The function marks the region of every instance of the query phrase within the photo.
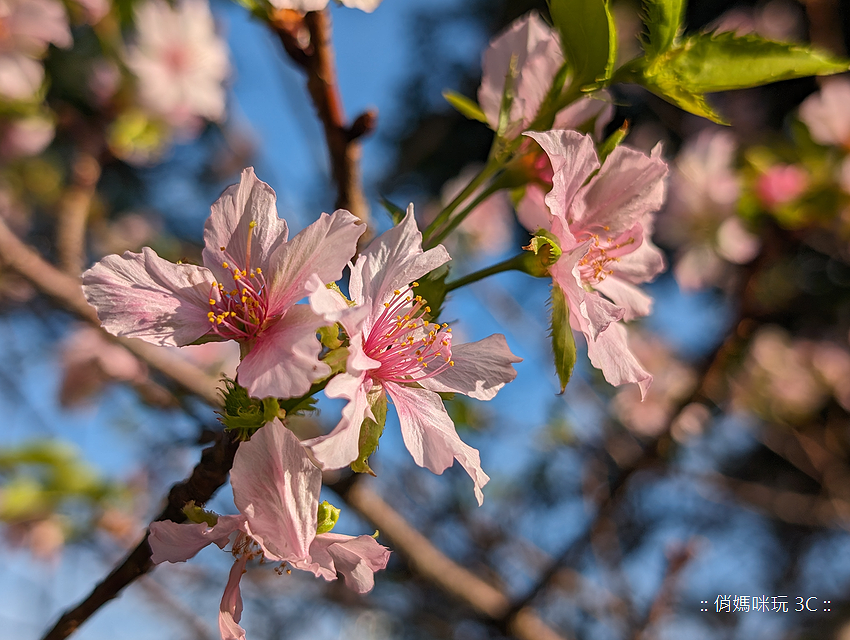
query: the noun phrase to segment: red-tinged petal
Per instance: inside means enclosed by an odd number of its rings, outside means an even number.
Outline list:
[[[241,577],[245,571],[245,567],[249,557],[244,554],[236,559],[230,572],[220,605],[219,628],[222,640],[245,640],[246,636],[244,630],[238,623],[241,619],[243,608],[240,586]]]
[[[483,502],[482,487],[491,479],[481,469],[479,452],[462,441],[456,432],[453,422],[446,412],[442,400],[437,393],[429,390],[399,385],[394,383],[385,383],[385,388],[397,410],[404,442],[417,464],[439,475],[457,459],[473,480],[475,496],[480,506]]]
[[[346,210],[337,210],[331,215],[323,213],[318,220],[303,230],[290,241],[278,248],[271,257],[266,277],[269,283],[269,305],[272,314],[284,310],[307,295],[310,278],[315,274],[324,283],[336,281],[342,276],[343,270],[356,251],[357,241],[367,228],[358,219]]]
[[[614,276],[610,276],[597,284],[595,288],[609,298],[618,306],[626,310],[622,320],[630,321],[638,317],[642,317],[650,314],[652,310],[653,299],[636,286]]]
[[[223,263],[234,262],[240,269],[259,268],[268,272],[270,256],[288,239],[288,229],[286,221],[278,217],[275,192],[270,186],[256,177],[252,166],[243,170],[239,184],[229,186],[211,207],[211,213],[205,224],[204,233],[205,247],[203,253],[203,263],[212,270],[219,282],[231,282],[231,269],[221,267]],[[247,254],[249,236],[251,254],[249,263]]]
[[[509,28],[492,40],[482,59],[482,79],[478,94],[479,103],[491,127],[495,130],[498,124],[506,77],[509,72],[511,60],[515,56],[516,74],[514,81],[514,97],[508,118],[511,125],[506,133],[509,138],[525,128],[536,116],[543,101],[550,89],[554,78],[563,62],[558,36],[536,13],[532,12],[515,21]]]
[[[231,474],[235,505],[247,518],[246,532],[262,547],[265,557],[271,560],[288,561],[308,557],[310,544],[316,535],[318,500],[322,474],[312,463],[298,439],[276,419],[263,427],[247,442],[242,443],[237,451]]]
[[[552,188],[544,200],[553,216],[560,218],[571,224],[573,220],[573,203],[581,188],[594,171],[600,167],[593,140],[590,135],[584,135],[574,131],[549,131],[545,132],[527,132],[526,135],[537,141],[549,157],[553,169]]]
[[[436,392],[458,392],[480,400],[491,400],[501,388],[516,377],[516,372],[511,364],[523,361],[510,351],[505,338],[502,334],[494,334],[477,342],[453,345],[451,351],[454,364],[432,378],[425,379],[420,382],[421,386]]]
[[[210,544],[215,544],[222,548],[226,545],[231,534],[243,527],[245,519],[242,515],[235,516],[221,516],[215,526],[211,527],[204,523],[184,523],[180,524],[170,521],[159,521],[151,523],[148,541],[152,551],[152,560],[155,565],[163,562],[183,562],[193,557],[202,549]]]
[[[609,324],[606,330],[599,334],[596,340],[588,340],[588,355],[594,367],[601,370],[605,378],[611,385],[618,386],[627,383],[637,383],[641,392],[641,400],[645,397],[653,378],[641,365],[628,347],[626,329],[620,322]]]
[[[82,275],[83,289],[89,303],[97,309],[98,315],[105,329],[114,335],[139,338],[158,345],[181,346],[195,341],[210,330],[210,323],[207,316],[213,275],[208,269],[192,265],[173,264],[161,258],[152,249],[144,248],[142,253],[125,252],[123,256],[109,255]]]
[[[404,219],[400,223],[377,238],[363,251],[352,269],[349,288],[351,297],[357,304],[372,307],[378,315],[383,309],[380,305],[392,297],[394,292],[444,264],[451,259],[446,249],[441,244],[423,253],[422,248],[422,236],[416,224],[411,204]],[[364,330],[368,332],[369,322]]]
[[[374,588],[374,572],[385,568],[391,552],[370,536],[363,535],[357,537],[340,534],[326,533],[317,535],[310,548],[311,562],[302,562],[294,565],[296,568],[313,572],[317,576],[329,581],[336,579],[338,573],[343,576],[346,586],[358,593],[366,593]]]
[[[331,398],[343,398],[349,400],[342,412],[342,418],[332,432],[326,435],[304,441],[303,446],[307,447],[316,463],[323,469],[337,469],[345,467],[352,463],[358,457],[360,430],[364,417],[372,413],[366,396],[371,385],[364,373],[358,377],[347,374],[340,374],[333,378],[326,387],[325,394]]]
[[[582,191],[573,208],[573,231],[580,229],[590,231],[602,230],[615,236],[631,228],[649,214],[658,210],[664,202],[666,189],[664,178],[667,173],[667,165],[654,150],[650,158],[641,152],[619,145],[608,157],[599,172]]]
[[[280,398],[298,397],[306,393],[315,382],[331,374],[330,367],[318,359],[322,347],[316,336],[317,329],[326,323],[306,305],[297,305],[292,307],[272,326],[263,332],[237,369],[237,378],[240,384],[246,388],[251,396],[261,398],[272,396]]]

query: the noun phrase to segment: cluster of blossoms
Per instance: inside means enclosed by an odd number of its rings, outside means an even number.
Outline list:
[[[83,289],[107,330],[116,335],[139,338],[158,345],[181,346],[199,342],[236,340],[243,352],[236,379],[252,397],[286,399],[308,395],[313,384],[324,381],[327,396],[348,400],[339,424],[329,435],[300,443],[279,420],[272,420],[239,447],[231,476],[238,516],[205,516],[194,524],[159,523],[152,525],[151,543],[155,561],[183,561],[211,542],[223,547],[231,540],[236,561],[221,605],[222,638],[241,638],[238,581],[248,560],[257,556],[309,571],[330,580],[339,572],[360,593],[371,589],[373,572],[385,566],[389,553],[368,536],[353,538],[315,530],[322,468],[343,468],[359,458],[361,430],[368,420],[377,420],[376,407],[389,396],[397,410],[405,443],[417,464],[440,474],[457,459],[472,478],[478,503],[487,480],[477,451],[460,440],[438,393],[455,392],[486,400],[517,375],[511,365],[519,361],[499,334],[471,344],[452,344],[450,327],[432,322],[427,302],[415,293],[417,280],[451,259],[442,245],[424,252],[411,207],[402,222],[373,241],[351,266],[348,300],[328,284],[340,279],[366,227],[345,209],[324,215],[290,240],[286,222],[277,216],[275,192],[249,169],[213,204],[204,235],[203,266],[167,262],[151,250],[108,256],[83,274]],[[331,367],[319,357],[323,348],[316,332],[329,325],[343,328],[347,353],[343,371],[333,377]]]

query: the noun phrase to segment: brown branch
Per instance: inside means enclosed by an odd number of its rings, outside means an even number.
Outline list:
[[[359,116],[351,126],[347,126],[337,81],[333,47],[331,41],[331,21],[328,11],[312,12],[302,16],[291,10],[281,10],[274,13],[270,23],[290,58],[307,73],[307,88],[322,125],[329,153],[332,177],[337,187],[336,207],[347,209],[364,222],[368,223],[370,218],[369,207],[362,190],[359,163],[361,151],[358,139],[372,131],[376,126],[377,112],[370,110]],[[361,243],[366,242],[361,236]]]
[[[406,559],[414,572],[469,606],[490,622],[505,625],[508,633],[524,640],[565,640],[563,636],[551,628],[527,606],[512,612],[510,600],[499,590],[448,558],[386,502],[362,482],[355,482],[346,490],[340,492],[348,505],[356,510],[375,526],[391,543],[391,547]]]
[[[83,295],[79,280],[64,273],[46,261],[33,249],[25,245],[0,219],[0,262],[5,268],[16,272],[60,306],[95,326],[101,327],[96,312],[88,303]],[[107,338],[120,344],[150,366],[172,379],[185,390],[200,397],[213,406],[219,405],[217,382],[200,369],[170,351],[136,339],[118,338],[104,332]]]
[[[186,503],[192,500],[199,504],[205,503],[226,481],[239,443],[231,439],[229,435],[221,433],[213,445],[203,451],[201,459],[188,480],[174,485],[169,493],[166,506],[154,521],[171,520],[180,523],[186,519],[182,510]],[[150,532],[146,532],[139,544],[79,605],[63,614],[51,630],[43,636],[43,640],[61,640],[68,637],[102,606],[114,598],[129,584],[152,569],[151,550],[147,540]]]
[[[72,167],[72,183],[65,191],[60,201],[57,213],[57,251],[62,269],[70,275],[75,276],[81,272],[84,265],[85,255],[85,235],[88,218],[97,183],[100,177],[101,167],[93,155],[82,152],[74,160]]]

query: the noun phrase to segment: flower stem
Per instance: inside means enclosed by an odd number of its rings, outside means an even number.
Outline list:
[[[423,245],[430,247],[434,245],[430,239],[436,230],[445,224],[452,212],[482,184],[498,171],[503,162],[495,159],[491,159],[460,193],[439,213],[423,232]]]
[[[450,282],[446,283],[446,293],[493,275],[503,272],[513,270],[526,271],[527,256],[532,254],[523,252],[504,261],[487,268],[474,272]]]

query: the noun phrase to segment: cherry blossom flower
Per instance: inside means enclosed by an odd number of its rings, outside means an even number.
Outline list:
[[[450,327],[429,322],[423,318],[430,310],[425,300],[415,294],[416,280],[451,259],[442,244],[423,253],[421,246],[422,237],[416,225],[411,206],[402,222],[372,242],[352,267],[349,287],[354,306],[350,307],[340,295],[314,281],[316,288],[309,299],[312,307],[332,322],[340,321],[350,340],[347,371],[333,378],[325,389],[327,396],[349,400],[341,420],[331,433],[305,442],[322,468],[337,469],[349,465],[358,457],[361,426],[365,417],[374,418],[371,405],[386,392],[396,407],[405,444],[417,464],[440,474],[457,460],[473,479],[475,494],[480,505],[483,500],[482,488],[490,479],[481,469],[479,452],[462,442],[437,392],[458,392],[480,400],[488,400],[517,375],[511,364],[522,360],[511,353],[502,334],[495,334],[474,343],[453,345]]]
[[[43,115],[33,115],[27,117],[12,119],[0,123],[0,159],[9,160],[38,155],[52,142],[55,134],[55,126],[53,120]]]
[[[213,527],[205,523],[182,524],[166,521],[151,523],[149,540],[153,563],[186,561],[211,543],[223,548],[230,542],[235,560],[221,601],[219,623],[222,640],[244,640],[245,633],[239,623],[242,611],[240,580],[248,561],[256,557],[287,564],[332,582],[341,573],[347,586],[358,593],[366,593],[374,587],[374,572],[385,568],[391,552],[370,536],[352,536],[330,533],[317,533],[318,498],[321,485],[321,473],[311,461],[298,440],[277,418],[263,427],[237,450],[231,474],[234,499],[240,515],[219,516]]]
[[[330,0],[270,0],[272,6],[278,9],[285,9],[297,11],[303,13],[314,11],[322,11],[328,4]],[[380,4],[382,0],[341,0],[341,3],[346,7],[359,9],[365,12],[372,13]]]
[[[3,0],[0,4],[0,97],[13,100],[26,100],[32,98],[44,81],[44,69],[39,59],[46,53],[49,43],[61,47],[68,47],[73,43],[64,6],[56,0]]]
[[[591,137],[574,131],[551,131],[525,134],[538,142],[550,158],[553,170],[553,186],[545,201],[551,213],[547,231],[554,234],[563,253],[550,268],[553,283],[561,288],[569,305],[571,327],[586,335],[590,362],[602,371],[607,381],[614,385],[636,382],[644,396],[653,378],[639,363],[628,347],[625,328],[620,321],[648,315],[653,300],[636,286],[652,279],[664,269],[663,256],[649,239],[653,226],[653,215],[664,202],[667,165],[660,157],[660,147],[656,146],[650,157],[624,146],[617,147],[601,167]]]
[[[829,146],[836,145],[850,147],[850,115],[847,110],[847,105],[850,100],[850,80],[842,76],[825,80],[820,90],[806,98],[800,106],[799,111],[799,117],[807,125],[813,139],[820,144]]]
[[[809,176],[802,167],[796,165],[776,164],[770,168],[756,180],[755,191],[762,204],[771,211],[798,198],[805,191],[809,184]]]
[[[504,136],[511,138],[528,128],[537,115],[546,96],[551,88],[556,75],[564,63],[558,34],[542,20],[536,12],[531,12],[517,20],[507,29],[492,40],[482,59],[482,79],[478,94],[479,103],[491,128],[497,130],[506,78],[509,72],[512,56],[516,59],[516,74],[513,87],[514,96],[508,116],[509,127]],[[608,113],[607,118],[599,118],[607,122],[613,110],[605,92],[596,96],[585,96],[574,102],[556,116],[555,127],[566,129],[585,122],[602,112]]]
[[[736,145],[734,135],[722,129],[707,129],[685,144],[677,157],[671,174],[669,199],[662,213],[664,221],[659,224],[658,235],[663,242],[678,249],[674,273],[679,286],[685,289],[699,289],[722,280],[728,269],[728,263],[743,264],[753,259],[760,248],[759,238],[748,231],[735,213],[741,189],[740,180],[734,168]]]
[[[305,305],[294,304],[307,294],[307,283],[313,275],[325,282],[337,280],[356,249],[356,241],[365,229],[349,211],[339,210],[332,215],[325,215],[287,242],[288,224],[277,216],[275,192],[249,169],[243,170],[240,183],[229,187],[212,206],[204,231],[203,266],[169,263],[147,247],[140,253],[125,252],[123,256],[109,255],[82,275],[85,296],[96,309],[104,327],[114,335],[140,338],[157,345],[182,346],[198,341],[236,340],[241,344],[244,357],[238,368],[237,380],[254,396],[296,397],[305,393],[313,382],[330,374],[330,368],[317,359],[321,347],[315,333],[324,322]]]
[[[215,26],[206,0],[182,0],[173,8],[162,0],[148,0],[136,9],[137,39],[127,54],[127,65],[137,78],[140,103],[154,115],[161,117],[172,126],[191,132],[202,124],[203,120],[220,121],[224,118],[226,96],[223,84],[229,73],[228,51],[224,40],[215,33]]]

